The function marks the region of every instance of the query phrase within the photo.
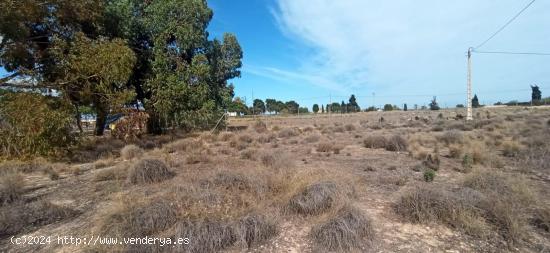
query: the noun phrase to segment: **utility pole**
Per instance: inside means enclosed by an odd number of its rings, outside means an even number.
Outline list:
[[[467,113],[466,120],[471,121],[469,120],[473,120],[472,113],[472,99],[471,95],[472,91],[471,74],[471,57],[473,49],[471,46],[468,50],[468,59],[467,88]]]

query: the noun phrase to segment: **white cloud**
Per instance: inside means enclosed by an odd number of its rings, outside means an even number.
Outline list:
[[[465,53],[468,47],[481,42],[524,6],[529,1],[503,0],[481,1],[475,0],[453,1],[426,0],[422,1],[405,0],[383,1],[351,0],[277,0],[277,5],[273,13],[283,34],[312,49],[314,53],[300,59],[301,67],[294,73],[286,71],[283,75],[290,78],[294,75],[309,81],[323,80],[333,88],[369,91],[373,90],[396,94],[424,93],[431,92],[435,94],[463,91],[465,84]],[[550,18],[545,12],[550,6],[547,2],[537,2],[509,27],[487,44],[484,49],[502,49],[536,51],[550,51],[550,32],[541,25],[550,23]],[[509,62],[503,61],[501,57],[487,58],[479,56],[474,75],[478,88],[486,90],[499,90],[494,81],[498,73],[521,69],[512,79],[517,82],[535,79],[529,70],[530,66],[548,65],[550,59],[514,58]],[[498,83],[514,87],[509,79],[509,83]]]

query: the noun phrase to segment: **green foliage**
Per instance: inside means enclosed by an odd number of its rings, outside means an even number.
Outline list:
[[[384,107],[384,111],[390,111],[394,110],[394,109],[393,105],[389,104],[385,104]]]
[[[318,104],[314,104],[312,108],[312,109],[314,113],[318,113],[319,111],[319,105]],[[324,112],[324,107],[323,110]]]
[[[74,144],[76,137],[72,132],[71,126],[74,122],[74,118],[71,115],[70,107],[64,101],[54,98],[45,97],[39,94],[33,93],[24,93],[8,93],[0,96],[0,156],[13,157],[24,157],[34,155],[53,155]]]
[[[463,108],[466,107],[462,104],[458,104],[457,103],[456,108]]]
[[[408,108],[406,103],[405,102],[403,109],[404,111],[408,111]]]
[[[431,169],[427,169],[426,171],[425,169],[423,176],[425,181],[428,182],[432,182],[434,179],[436,175],[436,172],[435,171]]]
[[[373,106],[371,106],[367,108],[366,111],[368,112],[373,111],[377,111],[377,108]]]
[[[542,94],[539,87],[537,85],[533,85],[532,87],[531,85],[532,91],[532,103],[534,104],[538,104],[540,103],[542,98]]]
[[[252,108],[254,113],[257,114],[261,114],[266,112],[266,107],[263,101],[259,99],[255,99],[253,102],[253,108]]]
[[[480,106],[480,105],[477,95],[474,95],[473,99],[472,100],[472,107],[475,108],[479,108]]]
[[[432,110],[440,110],[440,108],[436,100],[436,97],[434,97],[432,101],[431,101],[429,105],[431,111]]]
[[[471,169],[474,163],[474,159],[473,159],[472,155],[468,154],[466,154],[463,156],[462,163],[463,168],[467,169]]]
[[[361,109],[358,104],[356,100],[356,98],[354,94],[352,94],[349,100],[348,107],[348,111],[351,112],[357,112],[361,111]]]

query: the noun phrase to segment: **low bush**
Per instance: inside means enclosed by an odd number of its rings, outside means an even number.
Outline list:
[[[134,158],[139,157],[144,153],[144,150],[136,145],[130,144],[131,145],[126,145],[120,152],[123,159],[128,160],[130,160]]]
[[[128,174],[127,179],[131,184],[136,184],[151,183],[160,182],[171,178],[176,174],[168,169],[168,168],[163,161],[155,159],[143,159],[138,162],[129,170]]]
[[[20,200],[24,192],[24,186],[25,186],[23,177],[20,172],[18,172],[12,169],[6,170],[0,171],[0,206],[1,206]]]
[[[268,130],[267,127],[266,123],[260,120],[256,120],[253,125],[254,130],[258,133],[263,133],[267,131]]]
[[[435,171],[431,169],[426,169],[428,170],[425,170],[423,175],[424,177],[424,181],[428,182],[432,182],[434,179],[436,175],[436,172]]]
[[[297,136],[299,133],[296,129],[292,128],[286,128],[279,131],[278,136],[280,138],[287,138]]]
[[[260,158],[261,161],[264,166],[276,169],[286,169],[290,168],[294,165],[293,161],[287,154],[282,152],[283,151],[275,150],[271,152],[266,152],[261,155]]]
[[[310,232],[310,236],[313,240],[315,249],[319,251],[339,252],[364,251],[369,244],[373,239],[374,235],[374,231],[370,220],[355,207],[345,206],[339,210],[336,215],[325,222],[314,226]]]
[[[318,215],[332,208],[335,204],[343,196],[339,196],[339,192],[336,183],[328,181],[326,182],[320,182],[308,186],[292,197],[286,207],[286,211],[303,215]]]
[[[394,135],[385,141],[385,149],[389,151],[406,151],[408,146],[408,144],[407,142],[402,136],[398,135]]]
[[[372,135],[365,138],[364,142],[364,146],[367,148],[378,149],[387,147],[386,146],[386,139],[384,136],[376,135]]]

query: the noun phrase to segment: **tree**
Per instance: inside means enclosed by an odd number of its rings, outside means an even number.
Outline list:
[[[472,106],[473,108],[477,108],[480,107],[479,101],[477,95],[474,95],[473,99],[472,100]]]
[[[266,109],[269,113],[273,112],[277,112],[277,101],[274,99],[266,99],[265,104],[266,105]]]
[[[266,109],[266,107],[263,101],[259,99],[255,99],[253,102],[253,112],[256,114],[261,114],[265,113]]]
[[[466,107],[462,104],[458,104],[457,103],[456,108],[463,108]]]
[[[313,111],[316,115],[319,111],[319,107],[318,104],[314,104],[312,108]]]
[[[299,113],[301,114],[305,114],[309,113],[309,109],[306,107],[299,107]]]
[[[245,104],[241,98],[237,97],[228,105],[227,110],[230,112],[236,112],[240,114],[249,114],[247,106]]]
[[[373,106],[371,106],[367,108],[366,111],[368,112],[373,111],[377,111],[377,108]]]
[[[323,104],[321,107],[321,113],[325,114],[323,113],[325,113],[325,109]]]
[[[405,102],[403,109],[404,111],[408,111],[407,105]]]
[[[294,114],[298,113],[299,109],[299,104],[294,101],[289,101],[285,103],[285,106],[289,114]]]
[[[430,102],[429,106],[430,110],[440,110],[440,108],[436,100],[436,97],[434,96],[432,101]]]
[[[384,107],[384,111],[390,111],[394,110],[394,109],[393,105],[389,104],[385,104]]]
[[[340,103],[335,102],[330,105],[331,112],[336,113],[341,112],[341,107]]]
[[[352,94],[349,100],[348,108],[350,112],[357,112],[362,111],[357,103],[356,98],[354,94]]]
[[[542,95],[540,89],[537,85],[533,85],[535,86],[531,86],[532,92],[532,103],[536,105],[537,104],[539,104],[542,98]]]
[[[344,101],[341,101],[341,103],[340,107],[341,113],[347,113],[348,111],[347,104],[344,103]]]

